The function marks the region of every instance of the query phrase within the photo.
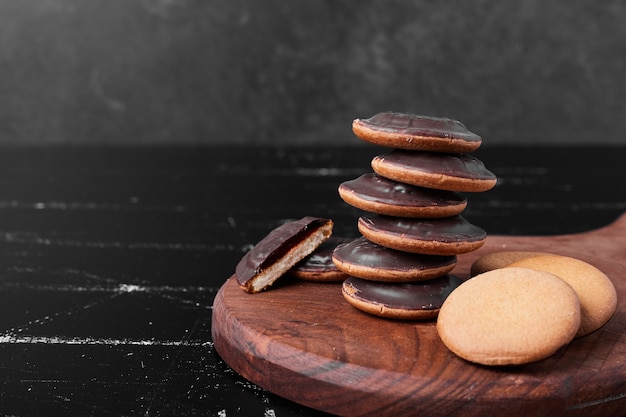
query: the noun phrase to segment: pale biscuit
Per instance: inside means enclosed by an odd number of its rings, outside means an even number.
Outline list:
[[[581,260],[565,256],[551,255],[545,255],[520,260],[512,263],[508,267],[523,267],[552,273],[565,281],[575,290],[579,298],[581,306],[581,325],[575,337],[582,337],[602,327],[615,313],[617,306],[617,295],[614,285],[604,273],[592,265]]]
[[[550,273],[526,268],[515,268],[511,267],[486,272],[466,281],[451,293],[441,307],[436,326],[442,341],[455,354],[469,361],[486,365],[516,365],[538,361],[549,357],[573,339],[580,325],[580,306],[577,294],[566,282]]]
[[[522,251],[500,251],[498,252],[493,252],[478,258],[472,263],[470,271],[471,276],[475,276],[492,270],[502,268],[516,261],[535,256],[547,255],[549,254],[544,252]]]

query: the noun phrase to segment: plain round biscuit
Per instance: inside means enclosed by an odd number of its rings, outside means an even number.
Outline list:
[[[478,258],[471,264],[470,275],[473,276],[496,269],[502,268],[510,264],[519,260],[535,256],[549,255],[544,252],[520,251],[501,251],[497,252],[493,252]]]
[[[526,268],[503,268],[484,273],[466,281],[450,294],[441,307],[436,325],[440,338],[447,347],[458,356],[472,362],[487,365],[516,365],[538,361],[549,357],[573,339],[580,325],[580,306],[577,294],[567,283],[550,273]]]
[[[582,337],[602,327],[615,313],[617,306],[617,295],[614,285],[604,273],[594,266],[579,259],[556,255],[546,255],[518,260],[507,267],[523,267],[551,273],[562,279],[575,290],[579,298],[581,306],[581,324],[576,337]]]

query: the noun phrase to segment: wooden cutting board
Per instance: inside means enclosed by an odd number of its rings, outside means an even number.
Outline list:
[[[320,284],[284,279],[267,292],[249,295],[240,289],[234,277],[229,278],[217,295],[213,307],[212,330],[215,347],[220,356],[238,373],[267,390],[301,404],[338,415],[398,416],[403,415],[446,416],[607,416],[626,416],[626,213],[611,225],[591,232],[545,237],[491,236],[480,250],[460,256],[454,274],[468,278],[471,263],[479,256],[499,250],[521,250],[542,251],[572,256],[591,263],[606,273],[615,285],[618,295],[617,312],[603,328],[575,341],[546,360],[517,367],[484,367],[467,362],[452,354],[439,339],[434,322],[396,321],[375,317],[354,309],[342,297],[340,284]]]

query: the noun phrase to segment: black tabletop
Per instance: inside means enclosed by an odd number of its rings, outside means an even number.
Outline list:
[[[281,222],[309,215],[333,218],[336,236],[357,236],[356,221],[359,211],[346,205],[336,193],[339,183],[370,171],[370,159],[387,150],[371,146],[346,147],[198,147],[148,147],[128,148],[66,147],[2,148],[0,159],[0,414],[20,416],[64,415],[69,416],[305,416],[322,414],[271,394],[234,373],[216,354],[211,339],[212,300],[245,251]],[[542,235],[582,232],[608,224],[626,210],[626,147],[484,147],[475,153],[499,178],[498,186],[489,192],[468,195],[468,207],[462,215],[491,234]]]

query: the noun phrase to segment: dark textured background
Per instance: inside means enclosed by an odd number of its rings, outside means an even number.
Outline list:
[[[451,117],[460,120],[490,143],[625,143],[626,119],[626,2],[616,1],[448,1],[444,2],[375,0],[347,1],[221,0],[0,0],[0,143],[229,143],[252,144],[356,143],[349,126],[354,117],[368,117],[384,109]]]

